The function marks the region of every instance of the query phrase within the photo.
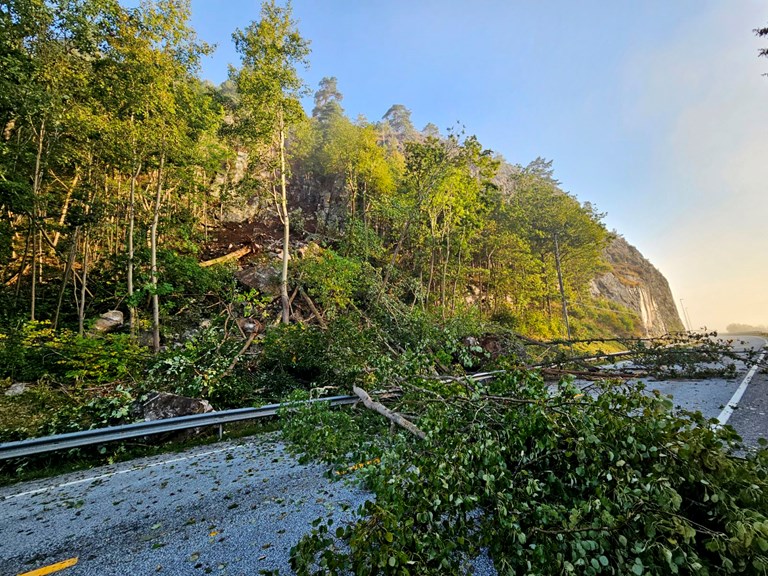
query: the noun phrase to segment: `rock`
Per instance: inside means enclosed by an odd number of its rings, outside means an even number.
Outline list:
[[[258,333],[262,332],[264,328],[263,324],[257,320],[251,317],[240,317],[236,319],[236,322],[240,328],[245,334]]]
[[[151,397],[141,405],[141,412],[145,421],[149,421],[210,412],[215,411],[208,401],[176,395],[168,393],[160,392]]]
[[[301,258],[307,258],[318,257],[323,254],[324,250],[316,242],[311,241],[305,245],[300,246],[294,250],[299,256]]]
[[[276,297],[280,295],[280,275],[278,270],[273,264],[261,264],[248,266],[235,272],[235,276],[241,283],[247,287],[256,289],[265,294],[268,294]]]
[[[593,296],[601,296],[626,307],[635,313],[641,322],[644,335],[653,337],[684,330],[684,326],[678,314],[670,288],[666,279],[637,249],[629,244],[622,237],[617,237],[605,248],[604,257],[611,267],[610,271],[592,280],[590,289]]]
[[[118,310],[111,310],[101,315],[99,319],[97,319],[93,326],[93,331],[99,333],[106,333],[111,332],[122,326],[124,321],[124,317],[122,312]]]
[[[5,392],[5,396],[17,396],[23,394],[27,389],[27,384],[22,382],[14,382]]]

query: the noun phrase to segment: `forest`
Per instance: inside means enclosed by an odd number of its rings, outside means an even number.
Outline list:
[[[668,400],[609,386],[600,397],[579,395],[565,379],[553,395],[530,365],[536,362],[525,344],[568,340],[570,345],[544,347],[545,353],[589,354],[611,339],[642,336],[637,315],[589,292],[590,281],[608,268],[601,253],[611,237],[597,208],[563,191],[548,159],[518,165],[487,149],[463,128],[413,127],[407,107],[395,103],[377,120],[347,117],[336,77],[324,78],[314,92],[313,110],[304,110],[301,99],[311,93],[300,76],[310,60],[310,41],[302,37],[289,7],[267,0],[259,18],[232,33],[241,61],[218,87],[200,77],[200,62],[213,48],[196,38],[186,0],[154,0],[130,9],[113,0],[3,0],[0,4],[0,376],[4,388],[23,382],[22,394],[0,396],[0,441],[125,423],[141,417],[136,406],[158,390],[206,400],[219,410],[360,387],[370,391],[398,385],[401,405],[427,433],[416,451],[407,433],[388,431],[376,418],[312,408],[289,420],[284,433],[307,451],[321,433],[328,452],[313,456],[341,462],[360,451],[383,462],[368,478],[380,499],[365,512],[370,519],[336,533],[350,544],[346,552],[335,549],[322,527],[295,549],[296,570],[307,573],[322,553],[324,571],[447,573],[460,570],[454,554],[489,548],[503,574],[526,567],[536,573],[650,573],[765,573],[768,544],[764,456],[736,465],[722,449],[739,442],[732,430],[711,431],[693,416],[670,413]],[[478,369],[503,369],[508,375],[492,385],[461,383],[460,377]],[[466,433],[474,439],[465,452],[440,463]],[[116,330],[105,328],[99,316],[119,312]],[[418,488],[393,492],[384,475]],[[362,555],[362,542],[378,542],[377,555]],[[431,471],[428,483],[418,481],[419,470]],[[685,467],[705,459],[709,467]]]
[[[265,4],[264,19],[234,32],[233,39],[243,62],[220,87],[199,78],[199,62],[211,50],[189,26],[189,4],[175,1],[147,3],[133,10],[109,1],[56,2],[16,1],[3,5],[0,170],[2,201],[0,223],[3,377],[24,382],[47,380],[65,387],[87,387],[96,379],[96,397],[111,396],[121,382],[125,399],[134,396],[126,382],[162,371],[181,349],[196,348],[188,368],[210,384],[191,386],[185,373],[181,392],[232,405],[253,400],[254,395],[216,391],[226,380],[245,380],[241,387],[259,389],[251,380],[278,369],[287,389],[272,386],[274,396],[312,381],[314,366],[285,366],[277,350],[324,332],[346,331],[361,323],[381,333],[398,352],[409,351],[403,339],[418,340],[421,333],[397,335],[381,322],[406,321],[445,334],[449,341],[423,345],[442,356],[446,370],[461,357],[480,353],[461,344],[463,338],[482,336],[484,323],[537,338],[634,335],[637,318],[616,304],[592,301],[587,284],[605,266],[600,253],[609,236],[596,209],[561,190],[548,160],[538,159],[525,166],[510,164],[459,128],[443,135],[433,124],[415,130],[406,106],[395,104],[376,122],[346,117],[336,78],[324,78],[314,95],[314,109],[306,114],[299,99],[308,92],[299,74],[308,63],[309,42],[300,36],[287,12],[275,4]],[[243,335],[231,323],[245,319],[258,323],[263,355],[238,370],[217,369]],[[266,279],[255,288],[233,279],[237,260],[226,254],[251,246],[243,258]],[[93,327],[100,314],[116,310],[124,313],[124,329],[106,336]],[[361,359],[349,358],[339,370],[355,370]],[[226,228],[233,210],[241,222]],[[316,311],[301,316],[309,301]],[[212,344],[218,361],[206,357]],[[571,304],[566,332],[566,300]]]

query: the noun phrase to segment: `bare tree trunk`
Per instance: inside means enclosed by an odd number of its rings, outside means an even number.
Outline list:
[[[451,304],[451,311],[452,315],[455,311],[456,301],[457,288],[459,279],[461,275],[462,258],[463,248],[463,241],[462,241],[459,246],[457,271],[455,276],[452,289]],[[461,239],[463,240],[463,234]]]
[[[31,262],[32,272],[31,286],[30,309],[30,317],[31,321],[35,321],[35,313],[37,273],[37,233],[33,229],[32,234],[32,258]]]
[[[23,275],[28,265],[27,260],[29,256],[30,245],[30,241],[33,237],[34,231],[31,225],[26,235],[24,251],[19,269],[16,275],[6,282],[6,285],[10,285],[15,280],[16,284],[14,297],[16,305],[20,293],[21,281]]]
[[[133,303],[134,287],[134,257],[135,253],[134,244],[135,214],[135,192],[137,179],[141,170],[140,162],[131,174],[129,198],[129,215],[128,236],[127,240],[128,248],[127,279],[127,288],[129,303],[129,322],[131,335],[135,336],[138,321],[136,308]]]
[[[428,308],[432,292],[435,264],[436,256],[435,258],[434,235],[433,233],[432,238],[432,244],[430,261],[430,265],[427,289],[424,308]]]
[[[53,243],[54,249],[57,246],[61,235],[61,229],[64,225],[74,190],[78,183],[80,175],[78,169],[69,188],[68,186],[67,192],[58,223],[58,228],[54,234]]]
[[[37,262],[39,258],[38,251],[41,247],[36,235],[35,230],[37,224],[36,220],[38,215],[38,201],[42,180],[42,164],[43,146],[45,135],[45,120],[42,120],[38,133],[38,137],[33,184],[33,205],[30,225],[31,223],[33,237],[32,260],[32,281],[31,292],[30,315],[31,320],[35,321],[35,308],[37,277]]]
[[[158,285],[157,256],[157,235],[159,220],[160,206],[163,192],[162,183],[165,154],[161,153],[159,166],[157,172],[157,181],[155,203],[153,213],[153,220],[150,233],[151,270],[152,296],[153,330],[153,349],[156,354],[160,349],[160,329],[159,306],[159,297],[157,293]]]
[[[72,269],[77,249],[78,238],[79,232],[79,228],[76,228],[73,237],[69,255],[67,260],[60,287],[59,292],[57,306],[53,323],[54,331],[57,327],[64,296],[69,275]]]
[[[448,265],[450,257],[450,232],[446,236],[446,253],[443,265],[441,284],[441,302],[442,316],[445,320],[446,310],[446,289]]]
[[[571,331],[569,321],[566,298],[565,296],[563,280],[561,268],[561,263],[558,237],[556,233],[554,236],[555,247],[556,265],[559,287],[562,303],[563,316],[566,327],[567,335],[567,339],[571,341]]]
[[[289,324],[290,304],[288,292],[288,266],[290,243],[290,226],[287,205],[286,175],[285,162],[285,132],[283,115],[281,111],[280,118],[280,155],[281,177],[281,208],[284,232],[283,237],[283,247],[281,281],[282,321],[283,324]]]
[[[391,421],[405,429],[422,440],[426,438],[426,433],[420,429],[411,422],[399,414],[390,410],[380,403],[373,400],[365,390],[353,385],[353,391],[361,400],[366,407],[382,415]]]
[[[88,245],[88,232],[86,231],[83,237],[83,269],[81,283],[81,290],[78,314],[78,331],[80,336],[84,336],[84,325],[85,303],[87,288],[87,278],[89,262]]]

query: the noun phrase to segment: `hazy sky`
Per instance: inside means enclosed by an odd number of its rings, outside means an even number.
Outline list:
[[[565,190],[607,212],[605,223],[641,250],[668,279],[677,303],[683,298],[693,327],[723,328],[730,322],[768,324],[768,76],[768,59],[756,57],[763,44],[751,30],[768,24],[768,3],[756,0],[636,0],[627,2],[554,0],[294,0],[293,9],[301,34],[312,42],[311,67],[303,75],[313,91],[323,76],[337,76],[346,114],[376,121],[396,102],[407,106],[418,129],[431,121],[443,130],[460,122],[486,146],[500,153],[510,162],[524,164],[539,156],[554,160],[555,174]],[[201,38],[219,47],[204,63],[202,75],[218,84],[227,78],[227,64],[239,64],[231,42],[231,31],[259,18],[260,2],[253,0],[192,0],[193,24]]]

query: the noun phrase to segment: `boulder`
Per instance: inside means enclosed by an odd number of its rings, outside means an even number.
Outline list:
[[[27,389],[27,384],[22,382],[14,382],[5,392],[5,396],[17,396],[23,394]]]
[[[236,277],[243,285],[249,288],[253,288],[258,290],[262,293],[277,297],[280,295],[280,274],[278,268],[270,264],[262,264],[248,266],[234,273]]]
[[[111,310],[101,315],[99,319],[97,319],[93,326],[93,331],[97,333],[106,333],[111,332],[119,328],[123,325],[124,319],[123,313],[118,310]]]
[[[141,405],[141,412],[145,421],[149,421],[210,412],[215,411],[208,401],[176,395],[169,393],[160,392],[155,394]]]

